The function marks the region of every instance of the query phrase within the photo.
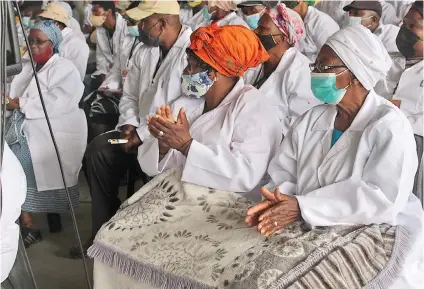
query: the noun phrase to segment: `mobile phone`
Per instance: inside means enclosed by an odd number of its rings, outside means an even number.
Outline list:
[[[108,139],[108,142],[111,144],[124,144],[128,143],[128,140],[124,139]]]

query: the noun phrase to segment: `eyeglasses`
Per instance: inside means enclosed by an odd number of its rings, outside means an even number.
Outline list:
[[[40,40],[34,39],[36,40],[30,39],[28,39],[28,42],[30,46],[34,45],[40,47],[38,46],[42,46],[45,43],[51,40]]]
[[[316,69],[317,71],[322,72],[330,69],[341,68],[348,68],[344,65],[325,65],[321,63],[315,63],[317,62],[309,64],[310,70],[313,71]]]

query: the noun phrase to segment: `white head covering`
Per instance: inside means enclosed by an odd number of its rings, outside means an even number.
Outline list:
[[[330,46],[336,53],[348,68],[357,78],[364,87],[368,90],[372,90],[378,81],[385,78],[392,64],[392,61],[386,49],[380,40],[368,29],[360,25],[349,25],[334,34],[327,40],[326,45]]]

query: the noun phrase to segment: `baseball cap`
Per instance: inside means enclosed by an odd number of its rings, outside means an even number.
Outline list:
[[[115,6],[116,6],[116,8],[120,10],[124,10],[128,8],[131,4],[131,2],[126,0],[121,0],[117,2]]]
[[[54,3],[49,3],[45,11],[44,11],[38,16],[48,19],[54,20],[64,24],[64,25],[69,26],[69,21],[68,12],[65,8],[58,4]]]
[[[262,5],[267,7],[271,7],[275,6],[278,2],[279,1],[243,1],[237,5],[238,8],[249,7],[257,6]]]
[[[381,18],[382,14],[382,6],[380,2],[376,1],[355,1],[350,4],[344,7],[343,10],[346,11],[350,11],[351,9],[364,10],[368,10],[375,11]]]
[[[142,2],[135,8],[126,11],[126,14],[132,19],[137,21],[148,17],[153,14],[157,13],[162,14],[179,15],[180,11],[180,7],[177,1],[173,0],[147,0]]]

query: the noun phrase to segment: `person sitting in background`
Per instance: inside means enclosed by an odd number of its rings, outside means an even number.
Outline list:
[[[260,18],[266,13],[266,9],[268,8],[272,8],[276,3],[277,2],[267,1],[245,1],[238,4],[237,7],[240,8],[244,19],[249,26],[251,30],[254,30],[258,28]]]
[[[122,35],[126,30],[126,22],[118,12],[117,12],[113,1],[92,1],[92,14],[90,17],[90,21],[95,28],[96,26],[96,71],[91,75],[90,80],[86,79],[85,84],[90,87],[86,90],[85,95],[97,89],[104,80],[107,74],[114,64],[115,58],[119,55],[119,51],[121,44]]]
[[[315,1],[306,1],[301,0],[297,1],[284,1],[287,7],[292,9],[299,14],[303,21],[305,26],[305,37],[299,41],[299,50],[308,57],[311,62],[314,62],[319,51],[329,37],[339,30],[338,24],[328,15],[320,11],[314,7]]]
[[[187,64],[185,50],[190,43],[191,28],[180,23],[179,18],[180,7],[177,1],[146,0],[140,3],[138,7],[129,10],[125,13],[135,21],[140,21],[138,25],[140,35],[140,39],[143,43],[131,59],[132,63],[123,87],[123,94],[119,104],[119,110],[120,116],[116,131],[103,134],[95,138],[89,145],[85,156],[87,161],[87,172],[92,200],[92,234],[93,238],[102,225],[115,214],[121,203],[118,197],[118,191],[121,177],[125,174],[127,169],[137,164],[136,151],[149,135],[148,129],[143,125],[148,114],[155,112],[157,108],[172,101],[181,95],[181,75]],[[110,145],[107,139],[115,139],[121,138],[129,141],[122,146]],[[70,252],[71,256],[75,258],[80,257],[79,247],[73,247]],[[85,250],[92,244],[92,237],[84,245]]]
[[[331,17],[339,26],[339,27],[343,27],[345,25],[346,17],[347,16],[345,11],[343,11],[343,7],[344,7],[352,2],[352,0],[343,0],[339,1],[329,0],[322,0],[318,2],[317,2],[315,6],[315,8],[325,13]]]
[[[217,23],[218,26],[233,25],[240,25],[244,26],[248,28],[249,27],[245,21],[235,12],[237,9],[236,1],[233,0],[227,1],[208,0],[205,5],[202,9],[203,21],[200,23],[191,23],[190,20],[187,24],[194,30],[200,27],[204,27],[214,23]],[[192,20],[197,20],[196,16],[194,16]]]
[[[187,2],[188,4],[192,9],[193,16],[189,19],[186,21],[185,25],[189,26],[193,29],[194,29],[198,27],[204,22],[203,11],[203,7],[206,6],[206,1],[196,0],[188,0]]]
[[[24,1],[19,7],[22,19],[22,24],[24,28],[23,30],[18,18],[16,23],[18,38],[21,54],[23,56],[27,49],[24,34],[28,35],[30,30],[33,26],[35,22],[36,17],[42,12],[41,8],[43,4],[43,1]]]
[[[391,59],[381,42],[367,29],[359,25],[345,27],[330,37],[319,53],[312,77],[312,89],[316,97],[327,104],[314,107],[298,119],[284,139],[277,154],[270,163],[268,172],[273,180],[262,190],[265,200],[249,209],[247,213],[246,222],[252,226],[256,226],[263,235],[268,236],[296,221],[302,220],[313,228],[320,226],[386,224],[406,226],[413,233],[410,258],[416,258],[401,264],[403,278],[422,256],[423,213],[420,202],[412,193],[414,177],[417,167],[417,161],[413,131],[409,122],[399,109],[377,94],[373,89],[378,80],[383,79],[391,66]],[[394,286],[394,288],[418,288],[416,287]],[[410,270],[421,274],[419,270]]]
[[[70,27],[76,36],[80,38],[85,42],[86,40],[84,35],[81,30],[81,27],[78,21],[78,20],[73,17],[73,11],[70,5],[66,2],[62,1],[59,1],[55,3],[66,9],[68,16],[68,27]]]
[[[89,48],[86,42],[76,35],[70,27],[68,27],[69,21],[68,12],[60,4],[56,3],[50,3],[45,11],[38,16],[43,19],[52,20],[54,24],[60,28],[62,35],[62,40],[59,47],[59,55],[71,61],[77,68],[80,74],[81,81],[83,81],[85,76],[89,54]]]
[[[385,25],[381,23],[382,9],[381,3],[376,0],[370,1],[355,1],[343,8],[344,11],[348,11],[349,15],[347,19],[347,24],[353,25],[360,24],[367,28],[381,40],[392,59],[392,66],[385,79],[379,81],[374,89],[380,95],[386,98],[391,98],[398,83],[405,64],[405,59],[400,53],[396,45],[396,37],[399,31],[399,27],[389,24]]]
[[[105,132],[113,130],[117,126],[119,115],[119,101],[122,95],[122,90],[124,82],[130,68],[132,56],[136,53],[142,44],[139,40],[139,29],[138,27],[139,21],[134,20],[124,13],[123,17],[126,21],[126,31],[122,34],[122,38],[119,42],[121,46],[119,50],[119,55],[115,57],[114,65],[107,74],[105,79],[98,89],[98,92],[93,93],[89,99],[85,101],[88,118],[89,129],[88,144],[97,136]],[[129,10],[138,6],[141,1],[134,1],[127,7]]]
[[[270,58],[256,69],[256,73],[252,73],[250,69],[245,78],[246,82],[253,85],[271,100],[277,104],[279,108],[278,115],[282,123],[282,132],[284,136],[296,119],[298,117],[314,106],[320,103],[314,96],[310,87],[310,70],[308,58],[301,53],[295,46],[303,38],[305,29],[302,20],[298,14],[284,5],[286,4],[280,4],[268,10],[260,19],[258,28],[254,31],[262,42],[262,44],[269,54]]]
[[[424,120],[423,116],[424,112],[423,101],[424,97],[423,92],[424,83],[423,78],[424,67],[423,62],[423,41],[424,37],[423,28],[423,1],[416,1],[411,8],[403,20],[403,24],[397,36],[396,41],[399,50],[406,59],[406,68],[401,76],[393,97],[391,101],[397,105],[406,116],[410,122],[414,131],[417,148],[418,157],[420,161],[423,154],[423,139],[424,131],[423,126]],[[413,190],[423,198],[423,191],[416,187]],[[417,172],[415,185],[420,176]]]
[[[21,222],[22,236],[26,247],[41,240],[41,233],[34,225],[30,212],[39,213],[56,213],[49,216],[50,232],[57,232],[61,230],[59,213],[63,213],[69,211],[69,206],[56,155],[40,100],[40,97],[30,62],[24,62],[22,72],[13,79],[8,98],[7,108],[14,111],[6,123],[6,141],[21,163],[26,175],[27,183],[27,199],[22,207]],[[78,183],[78,175],[86,145],[87,133],[87,126],[83,111],[78,108],[78,102],[82,95],[84,87],[77,69],[71,61],[59,55],[58,51],[62,37],[59,27],[49,20],[36,22],[28,37],[31,51],[33,55],[42,94],[60,155],[66,180],[73,206],[77,207],[79,202]]]
[[[182,167],[182,181],[220,190],[239,192],[249,198],[255,198],[250,192],[255,188],[265,175],[269,161],[281,141],[281,124],[278,117],[278,106],[271,100],[265,100],[263,93],[249,85],[245,85],[242,77],[248,68],[255,67],[269,58],[267,53],[254,33],[242,26],[219,26],[215,24],[199,29],[192,34],[190,47],[187,51],[188,65],[183,74],[182,81],[183,96],[177,99],[170,108],[164,109],[177,115],[175,122],[173,117],[164,115],[151,117],[148,124],[149,131],[153,137],[146,139],[138,152],[138,160],[143,171],[152,177],[168,169]],[[187,108],[187,102],[194,102],[193,98],[200,98],[197,104]]]

